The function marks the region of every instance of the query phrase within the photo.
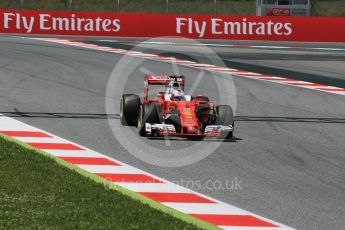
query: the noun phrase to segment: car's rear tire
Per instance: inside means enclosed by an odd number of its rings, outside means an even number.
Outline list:
[[[145,122],[146,123],[162,123],[162,112],[161,114],[162,109],[160,104],[155,102],[150,102],[152,103],[146,103],[141,105],[138,114],[138,120],[137,124],[138,132],[140,136],[146,136]]]
[[[129,126],[136,126],[137,122],[138,114],[140,106],[140,99],[138,95],[130,94],[124,94],[121,99],[120,106],[120,120],[122,125]]]
[[[216,125],[220,125],[227,126],[232,125],[233,129],[233,131],[229,132],[224,134],[221,138],[227,139],[231,139],[233,137],[234,131],[234,115],[231,106],[227,105],[220,105],[216,107],[216,111],[217,115]]]

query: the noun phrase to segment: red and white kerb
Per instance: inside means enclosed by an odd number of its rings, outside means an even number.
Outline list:
[[[145,53],[138,51],[131,51],[92,44],[88,44],[83,42],[54,38],[32,38],[32,39],[56,43],[73,46],[80,47],[118,54],[133,56],[135,57],[159,61],[173,63],[194,68],[201,69],[218,73],[229,74],[236,77],[242,77],[266,81],[303,88],[325,92],[333,94],[345,95],[345,88],[336,87],[315,83],[297,80],[289,78],[279,77],[257,73],[250,72],[236,69],[213,65],[200,63],[191,61],[178,59],[171,57],[165,57],[157,55]]]
[[[131,191],[138,193],[152,200],[179,211],[217,226],[224,229],[241,230],[291,230],[292,228],[257,215],[193,191],[141,170],[119,161],[87,148],[16,120],[0,114],[0,133],[15,139],[67,162]]]

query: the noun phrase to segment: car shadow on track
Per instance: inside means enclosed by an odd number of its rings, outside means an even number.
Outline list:
[[[110,114],[90,113],[55,113],[49,112],[51,113],[45,112],[23,112],[16,109],[13,109],[16,111],[10,112],[1,112],[0,110],[0,114],[1,114],[8,117],[18,117],[39,118],[51,118],[58,119],[60,118],[67,119],[71,118],[76,119],[119,119],[119,114]]]
[[[328,118],[302,117],[273,117],[253,116],[236,116],[235,121],[240,122],[242,121],[247,122],[284,122],[291,123],[289,122],[306,123],[326,123],[345,124],[345,118]]]
[[[188,138],[170,137],[148,137],[149,140],[156,140],[163,141],[161,140],[178,141],[182,141],[189,142],[187,141],[197,142],[201,142],[199,141],[206,142],[233,142],[231,143],[237,142],[244,139],[242,139],[237,137],[234,137],[230,139],[220,139],[202,138]]]
[[[27,112],[19,111],[18,109],[14,109],[14,111],[6,111],[0,112],[3,115],[9,117],[18,117],[41,118],[52,118],[56,119],[61,118],[86,119],[119,119],[119,114],[90,113],[72,113],[50,112]],[[338,123],[345,124],[345,118],[330,118],[308,117],[292,117],[274,116],[270,117],[262,116],[236,116],[235,121],[240,122],[285,122],[318,123]]]

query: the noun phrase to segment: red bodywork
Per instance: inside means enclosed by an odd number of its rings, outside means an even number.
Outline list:
[[[149,99],[148,96],[149,85],[163,85],[168,86],[171,81],[177,81],[180,85],[182,89],[184,89],[185,81],[183,76],[160,76],[146,75],[144,79],[145,84],[144,91],[144,103],[157,102],[161,105],[163,114],[163,120],[170,112],[178,110],[181,124],[180,130],[173,133],[166,131],[159,134],[162,135],[167,135],[190,136],[206,136],[200,129],[200,125],[207,122],[209,116],[215,114],[214,103],[204,100],[198,100],[204,98],[201,95],[192,97],[192,101],[183,101],[171,99],[172,100],[165,100],[164,96],[166,92],[161,92],[157,94],[154,99]],[[196,112],[196,108],[199,104],[203,106],[202,112],[197,114]],[[208,133],[207,136],[216,136],[214,137],[221,135],[215,129],[215,132]]]

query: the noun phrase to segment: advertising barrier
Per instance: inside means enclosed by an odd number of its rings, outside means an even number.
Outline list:
[[[11,34],[61,35],[106,36],[141,37],[177,36],[198,39],[254,40],[279,41],[335,42],[345,42],[345,17],[285,17],[275,16],[271,17],[253,16],[200,15],[153,14],[136,14],[81,12],[49,11],[0,10],[0,33]]]

